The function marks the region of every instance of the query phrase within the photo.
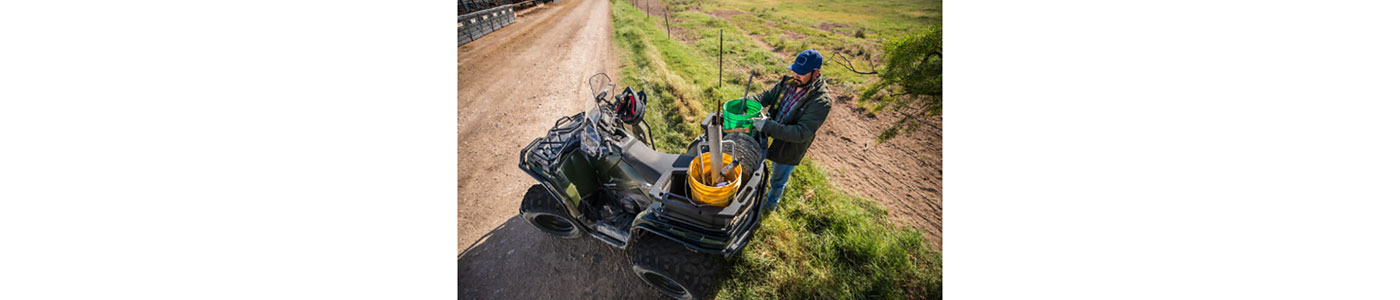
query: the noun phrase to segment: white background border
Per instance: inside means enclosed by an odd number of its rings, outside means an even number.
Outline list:
[[[455,297],[456,105],[455,3],[449,1],[5,1],[0,11],[0,162],[0,299],[450,299]]]
[[[10,1],[0,4],[0,271],[0,299],[444,299],[455,297],[456,61],[449,2],[244,1],[238,2],[142,1]],[[1193,1],[1179,2],[1065,1],[947,1],[947,73],[945,291],[948,299],[1397,299],[1397,244],[1397,138],[1397,7],[1390,1]]]
[[[948,299],[1393,299],[1400,297],[1396,232],[1400,227],[1399,172],[1400,50],[1396,2],[1374,1],[1299,2],[1295,1],[947,1],[946,5],[947,103],[945,113],[945,291]]]

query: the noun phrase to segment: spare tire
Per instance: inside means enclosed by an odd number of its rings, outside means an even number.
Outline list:
[[[749,135],[741,133],[728,133],[723,138],[724,141],[733,141],[732,145],[725,143],[723,149],[723,153],[731,153],[743,168],[743,182],[749,182],[751,174],[762,166],[762,155],[758,142]]]

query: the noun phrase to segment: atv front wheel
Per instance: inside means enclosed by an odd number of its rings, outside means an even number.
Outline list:
[[[694,252],[679,243],[651,233],[642,233],[642,237],[638,238],[630,253],[633,271],[646,283],[666,295],[678,299],[710,299],[718,276],[727,263],[721,256]]]
[[[569,219],[561,206],[544,186],[537,184],[530,187],[524,197],[521,204],[521,217],[541,231],[567,239],[579,238],[582,232],[577,225]]]

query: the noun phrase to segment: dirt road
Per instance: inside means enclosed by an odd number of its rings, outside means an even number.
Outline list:
[[[519,150],[549,129],[557,118],[584,110],[589,94],[585,80],[594,73],[605,72],[615,80],[619,78],[616,57],[612,51],[609,2],[605,0],[566,0],[520,11],[515,23],[459,48],[459,213],[459,285],[463,299],[546,299],[569,298],[624,299],[656,299],[662,295],[643,284],[632,272],[624,253],[591,238],[561,240],[545,235],[516,217],[522,196],[534,181],[516,167]]]
[[[459,250],[516,214],[521,197],[534,180],[517,168],[519,151],[534,138],[543,135],[559,117],[583,111],[588,100],[587,77],[597,72],[606,72],[617,78],[617,64],[612,49],[608,2],[600,0],[570,0],[538,7],[522,13],[513,24],[459,48],[459,186]]]

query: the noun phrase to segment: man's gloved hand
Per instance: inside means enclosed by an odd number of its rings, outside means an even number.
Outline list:
[[[769,119],[759,117],[761,118],[751,118],[750,121],[753,121],[754,129],[760,132],[763,132],[764,127],[769,125],[772,121]]]

